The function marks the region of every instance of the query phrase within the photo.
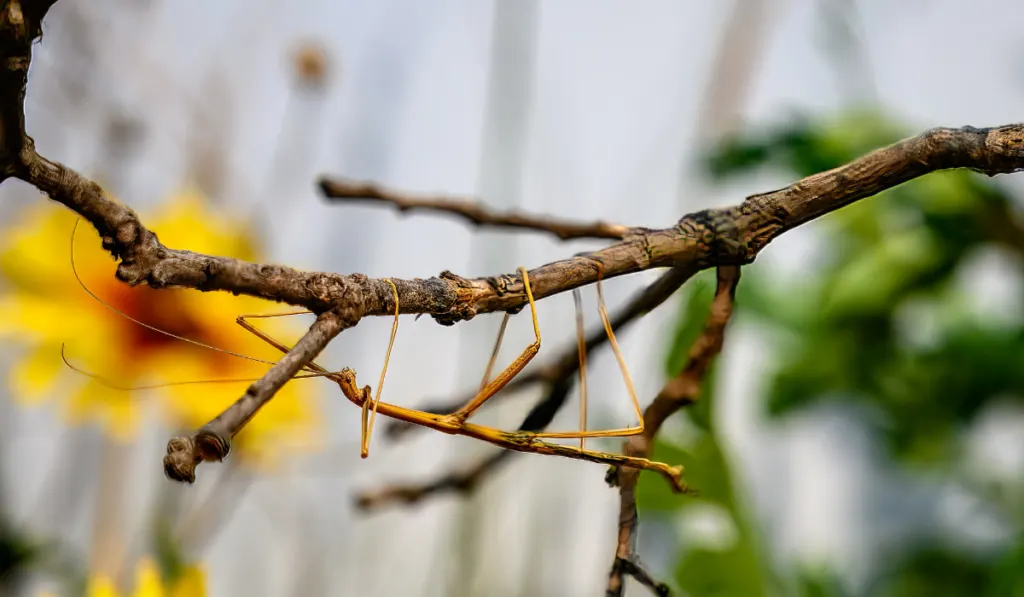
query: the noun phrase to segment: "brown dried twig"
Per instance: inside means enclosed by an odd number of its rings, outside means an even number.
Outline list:
[[[244,425],[287,379],[315,356],[332,337],[364,316],[393,314],[392,282],[398,290],[402,313],[431,314],[439,323],[450,324],[487,312],[520,310],[526,303],[525,289],[519,274],[468,279],[446,272],[431,279],[373,279],[363,275],[306,272],[283,266],[252,263],[228,257],[207,255],[164,246],[131,209],[107,197],[96,183],[65,166],[40,155],[25,130],[24,101],[33,42],[41,36],[43,19],[55,0],[7,0],[0,13],[0,173],[0,179],[19,178],[88,220],[98,230],[104,248],[119,261],[116,278],[131,285],[145,283],[155,288],[178,286],[205,291],[222,290],[302,306],[321,316],[280,365],[274,367],[224,414],[195,436],[216,436],[216,441],[171,441],[183,451],[179,462],[223,456],[231,437],[219,435],[234,424]],[[761,249],[783,232],[861,199],[933,171],[951,168],[967,168],[990,175],[1024,170],[1024,123],[991,128],[938,128],[875,151],[841,167],[808,177],[785,188],[749,197],[739,206],[692,213],[669,228],[629,230],[620,241],[584,255],[543,265],[528,271],[537,300],[596,282],[598,275],[609,278],[653,268],[674,267],[687,276],[710,267],[751,263]]]
[[[399,483],[389,484],[374,490],[365,491],[357,495],[355,501],[356,508],[366,511],[376,510],[391,504],[416,504],[429,497],[448,493],[467,494],[473,491],[484,477],[516,452],[502,450],[492,454],[464,470],[452,471],[430,482],[420,484],[414,483]]]
[[[659,597],[671,597],[671,591],[667,584],[659,582],[646,571],[640,564],[633,560],[616,557],[612,567],[609,579],[609,587],[615,583],[619,588],[617,593],[610,588],[606,595],[621,595],[622,577],[627,575],[632,577],[650,590]]]
[[[690,350],[687,362],[681,372],[664,386],[644,413],[645,433],[630,438],[625,444],[624,454],[647,457],[650,453],[655,436],[666,419],[680,409],[693,403],[699,398],[702,382],[712,362],[722,349],[725,329],[733,311],[735,292],[740,276],[740,268],[735,266],[718,267],[716,292],[704,330]],[[610,477],[613,483],[619,487],[620,497],[619,527],[615,560],[609,577],[607,595],[617,597],[622,595],[624,574],[632,575],[645,585],[663,587],[649,584],[650,578],[637,563],[633,550],[638,519],[636,496],[636,489],[640,471],[630,467],[619,467]],[[658,595],[669,593],[658,590]]]
[[[498,212],[475,200],[457,197],[417,195],[392,189],[367,181],[324,177],[319,183],[322,194],[334,202],[364,202],[391,205],[400,212],[413,211],[427,211],[460,217],[478,226],[532,230],[548,232],[563,240],[591,238],[621,240],[634,228],[600,221],[589,223],[582,223],[516,211]]]

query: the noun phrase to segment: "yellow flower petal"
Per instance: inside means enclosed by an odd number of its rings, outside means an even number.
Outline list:
[[[136,583],[134,597],[163,597],[164,593],[164,588],[161,581],[159,570],[155,562],[149,558],[142,558],[136,568]]]
[[[20,340],[33,347],[53,347],[49,359],[42,348],[28,354],[8,376],[21,400],[53,395],[54,379],[71,379],[76,385],[61,397],[66,418],[73,424],[96,422],[117,439],[129,439],[138,427],[141,400],[155,399],[173,426],[197,427],[211,420],[244,392],[248,382],[171,386],[159,390],[123,392],[105,387],[98,380],[70,372],[61,377],[59,345],[67,342],[67,356],[74,366],[118,385],[135,387],[154,383],[233,378],[258,378],[268,367],[164,336],[115,314],[81,289],[71,273],[69,237],[76,216],[61,207],[43,204],[29,209],[15,226],[0,235],[0,271],[10,282],[0,295],[0,337]],[[226,350],[274,361],[282,356],[276,349],[232,323],[238,314],[280,311],[283,306],[251,297],[237,297],[230,294],[128,288],[114,280],[115,264],[103,250],[95,229],[83,221],[75,237],[75,265],[83,283],[109,305],[151,325]],[[194,189],[186,189],[167,200],[154,215],[142,217],[167,245],[176,247],[258,261],[256,241],[242,222],[216,210]],[[255,464],[294,449],[308,449],[320,438],[317,405],[309,399],[317,381],[290,382],[247,426],[239,436],[232,453]],[[260,327],[288,344],[301,335],[302,318],[259,319]]]
[[[42,399],[52,390],[59,375],[62,371],[63,363],[60,359],[59,347],[52,344],[44,344],[35,348],[16,362],[9,374],[9,379],[12,392],[16,398],[27,403],[37,403]]]
[[[132,440],[139,424],[137,402],[141,399],[140,395],[111,389],[94,380],[89,380],[70,396],[64,412],[71,425],[78,425],[94,422],[101,424],[108,434],[117,441],[127,442]]]
[[[188,249],[197,252],[234,257],[251,261],[254,257],[254,244],[244,233],[244,229],[233,219],[224,217],[220,214],[207,208],[207,200],[193,188],[188,188],[173,196],[171,200],[165,203],[155,215],[151,227],[163,243],[171,247]],[[203,234],[196,234],[197,229]]]
[[[205,597],[207,593],[206,590],[206,574],[202,567],[194,565],[185,569],[182,575],[174,585],[170,592],[170,597]]]
[[[113,582],[109,577],[102,576],[92,577],[87,581],[86,597],[119,597]]]

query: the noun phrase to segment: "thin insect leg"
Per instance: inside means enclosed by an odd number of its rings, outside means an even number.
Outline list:
[[[312,312],[308,310],[297,310],[299,311],[280,312],[260,314],[253,314],[243,315],[247,319],[270,318],[274,318],[298,315],[312,314]]]
[[[290,347],[285,345],[253,325],[248,321],[249,319],[278,317],[310,313],[307,311],[297,311],[295,312],[289,312],[265,314],[253,314],[239,315],[236,319],[236,323],[244,329],[280,351],[286,354],[290,351]],[[311,360],[310,362],[303,366],[303,370],[327,375],[328,371]]]
[[[480,389],[485,388],[489,380],[500,351],[500,349],[507,326],[511,316],[506,312],[503,317],[496,340],[494,348],[481,382]]]
[[[579,411],[580,424],[579,427],[581,433],[585,434],[587,430],[587,409],[588,405],[587,398],[586,361],[585,331],[584,324],[581,294],[578,288],[573,290],[573,295],[576,318],[579,364],[580,413]],[[581,434],[580,441],[580,449],[585,450],[585,436]]]
[[[112,312],[142,327],[160,334],[203,348],[229,355],[237,358],[270,365],[276,364],[273,362],[253,357],[210,345],[166,331],[136,319],[117,309],[96,295],[82,280],[77,270],[74,254],[74,246],[75,236],[80,219],[77,217],[71,234],[70,245],[70,263],[73,274],[77,282],[88,295]]]
[[[467,420],[471,414],[507,385],[534,357],[540,349],[541,338],[535,303],[526,268],[520,267],[524,287],[530,306],[533,326],[535,334],[535,342],[528,346],[506,369],[501,372],[490,382],[472,399],[463,407],[448,417],[452,420],[458,425]]]
[[[505,449],[531,453],[554,455],[600,463],[637,468],[658,472],[671,482],[677,490],[683,490],[681,475],[682,469],[646,459],[593,451],[581,450],[576,447],[547,443],[537,439],[535,434],[520,432],[511,433],[498,429],[462,422],[457,426],[453,426],[450,415],[440,415],[406,408],[384,402],[377,402],[376,405],[382,415],[450,434],[461,435],[484,441]],[[325,377],[336,382],[348,400],[360,408],[370,399],[368,388],[361,390],[356,386],[355,373],[349,369],[336,373],[331,373]],[[259,330],[240,317],[237,323],[286,354],[290,348]],[[311,362],[308,366],[314,370],[327,373],[321,366]],[[528,291],[528,298],[532,299],[532,291]]]
[[[415,410],[402,407],[384,402],[378,402],[376,406],[381,414],[399,420],[451,434],[457,433],[458,428],[453,426],[449,420],[449,416]],[[355,374],[351,369],[346,369],[336,373],[330,372],[311,360],[303,369],[319,374],[336,383],[348,400],[357,406],[362,407],[372,399],[368,394],[368,386],[365,391],[356,387]],[[247,321],[248,316],[243,315],[236,318],[236,323],[252,334],[284,353],[288,353],[291,348],[256,327]]]
[[[618,466],[625,466],[657,472],[667,479],[676,491],[685,491],[686,487],[682,480],[682,466],[672,467],[663,463],[643,458],[589,450],[582,450],[577,447],[545,442],[536,438],[537,434],[526,432],[511,433],[497,429],[464,422],[463,427],[459,430],[460,434],[479,439],[506,449],[529,453],[560,456],[581,460]]]
[[[369,443],[377,412],[384,380],[397,331],[399,314],[398,295],[397,287],[391,280],[387,280],[392,287],[396,304],[394,321],[382,371],[375,398],[362,402],[361,427],[361,446],[360,451],[363,458],[368,456]],[[295,311],[282,313],[239,316],[235,321],[242,327],[262,340],[281,351],[287,353],[290,349],[286,346],[251,324],[246,320],[254,318],[267,318],[309,313],[309,311]],[[302,368],[329,378],[337,382],[325,369],[314,362],[310,362]],[[370,407],[373,402],[371,414]]]
[[[376,394],[373,400],[373,409],[367,426],[366,421],[366,414],[367,406],[365,401],[363,408],[363,426],[361,430],[361,457],[365,458],[368,456],[369,444],[372,433],[384,382],[393,346],[396,338],[399,321],[400,310],[399,305],[399,294],[396,286],[392,280],[388,279],[386,280],[391,286],[393,291],[395,302],[394,320],[392,326],[390,338],[377,388]]]
[[[599,271],[596,282],[596,286],[598,301],[598,309],[611,346],[618,363],[629,393],[639,423],[638,428],[641,433],[644,428],[644,420],[643,409],[640,404],[626,363],[615,336],[606,308],[603,292],[602,281],[603,267],[598,261]]]
[[[600,263],[595,261],[599,269],[596,284],[598,303],[598,310],[612,349],[616,357],[639,422],[637,426],[611,430],[567,432],[542,432],[533,434],[534,437],[543,438],[561,438],[565,439],[611,437],[624,437],[641,434],[644,430],[643,411],[640,404],[624,358],[619,347],[606,310],[602,287],[603,267]]]

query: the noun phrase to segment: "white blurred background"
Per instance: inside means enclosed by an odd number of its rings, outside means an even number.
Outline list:
[[[747,194],[777,188],[791,180],[767,173],[713,187],[697,170],[702,144],[749,124],[783,119],[791,112],[830,113],[861,102],[879,103],[915,131],[934,126],[987,126],[1019,121],[1024,98],[1024,37],[1020,2],[741,0],[733,2],[437,1],[257,1],[63,0],[51,10],[33,62],[27,108],[28,128],[42,152],[102,181],[123,201],[143,211],[194,178],[218,201],[252,220],[267,244],[267,260],[303,268],[380,276],[427,277],[447,269],[469,277],[509,272],[601,246],[595,242],[559,243],[542,234],[478,230],[444,217],[400,216],[385,208],[327,204],[314,185],[325,174],[372,180],[401,189],[478,196],[491,206],[654,227],[669,226],[686,212],[740,202]],[[429,432],[397,445],[377,436],[369,460],[358,458],[358,411],[323,384],[321,391],[330,435],[326,451],[292,463],[279,474],[221,479],[218,467],[204,464],[194,487],[179,487],[164,478],[158,463],[170,431],[153,422],[128,449],[131,481],[125,516],[126,575],[143,546],[133,537],[161,494],[192,502],[216,488],[231,505],[191,556],[205,562],[211,595],[568,596],[602,594],[614,550],[619,495],[605,485],[603,467],[557,458],[518,455],[470,496],[446,495],[365,515],[351,505],[356,491],[395,481],[424,480],[490,453],[491,447]],[[973,506],[970,496],[907,472],[882,457],[858,413],[820,407],[778,423],[763,416],[761,368],[772,359],[756,326],[735,324],[727,337],[718,407],[739,493],[764,527],[770,561],[780,566],[831,566],[851,594],[861,594],[884,560],[884,547],[923,528],[968,528],[982,544],[1008,533]],[[12,519],[42,537],[58,537],[86,561],[94,541],[95,469],[104,443],[95,428],[66,429],[52,406],[25,408],[2,401],[2,505]],[[478,382],[500,318],[484,316],[451,328],[403,318],[385,389],[386,400],[409,405],[460,394]],[[640,395],[649,401],[664,381],[662,363],[677,308],[670,302],[619,336]],[[656,516],[641,528],[640,556],[656,576],[669,577],[686,534],[725,532],[691,512],[688,519]],[[377,377],[391,321],[367,320],[337,339],[320,361]],[[1023,474],[1024,418],[1021,411],[987,418],[979,460],[1001,455],[1010,474]],[[591,358],[592,420],[614,423],[631,413],[610,352]],[[782,276],[798,276],[819,243],[814,224],[785,235],[758,258]],[[572,301],[568,294],[541,302],[542,358],[573,342]],[[305,46],[321,47],[328,67],[320,88],[298,85],[294,53]],[[514,429],[539,393],[498,398],[485,420]],[[658,275],[647,272],[605,284],[611,310]],[[24,184],[7,182],[0,208],[5,220],[40,196]],[[526,314],[513,319],[504,355],[530,342]],[[24,587],[26,596],[56,584],[40,573]],[[575,424],[571,404],[554,423],[559,428]]]

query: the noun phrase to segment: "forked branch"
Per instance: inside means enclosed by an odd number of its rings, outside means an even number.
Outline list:
[[[642,457],[650,456],[655,436],[666,419],[680,409],[693,403],[699,398],[702,382],[714,358],[721,352],[725,329],[733,312],[735,292],[740,276],[740,268],[735,266],[718,267],[716,292],[704,330],[691,348],[684,369],[666,384],[644,412],[645,430],[643,434],[631,437],[625,444],[624,454]],[[609,597],[622,596],[624,575],[630,574],[660,595],[668,595],[667,587],[653,582],[637,561],[633,548],[638,519],[636,489],[640,471],[630,467],[619,467],[610,477],[620,490],[620,515],[615,558],[609,577],[607,593]]]
[[[195,468],[201,461],[218,462],[227,456],[230,450],[230,441],[258,411],[264,405],[270,400],[283,385],[293,378],[325,348],[329,342],[345,329],[356,324],[359,319],[358,313],[333,310],[321,314],[295,346],[276,362],[264,376],[249,386],[244,395],[219,415],[190,436],[172,438],[168,443],[164,464],[165,472],[170,478],[191,483],[195,481]]]
[[[620,241],[581,257],[545,264],[528,271],[537,300],[593,283],[602,275],[605,279],[653,268],[673,267],[684,279],[705,268],[750,263],[769,242],[785,231],[856,201],[933,171],[952,168],[967,168],[990,175],[1024,170],[1024,124],[1014,124],[993,128],[934,129],[875,151],[844,166],[806,178],[785,188],[749,197],[739,206],[692,213],[665,229],[629,229]],[[55,0],[6,0],[0,18],[0,177],[22,179],[88,220],[99,232],[104,248],[119,261],[116,277],[127,284],[147,284],[155,288],[186,287],[204,291],[230,291],[304,307],[319,315],[334,311],[340,329],[355,324],[360,316],[391,315],[396,305],[390,281],[361,275],[306,272],[283,266],[252,263],[224,256],[207,255],[164,246],[131,209],[107,197],[99,185],[67,167],[40,155],[25,130],[24,100],[33,42],[41,36],[43,19]],[[520,310],[527,302],[522,277],[516,274],[469,279],[445,272],[436,278],[403,280],[393,278],[402,313],[429,314],[445,325],[468,319],[479,313]],[[329,339],[315,326],[288,356],[288,366],[276,367],[246,392],[262,405],[286,380],[282,373],[302,368]]]

